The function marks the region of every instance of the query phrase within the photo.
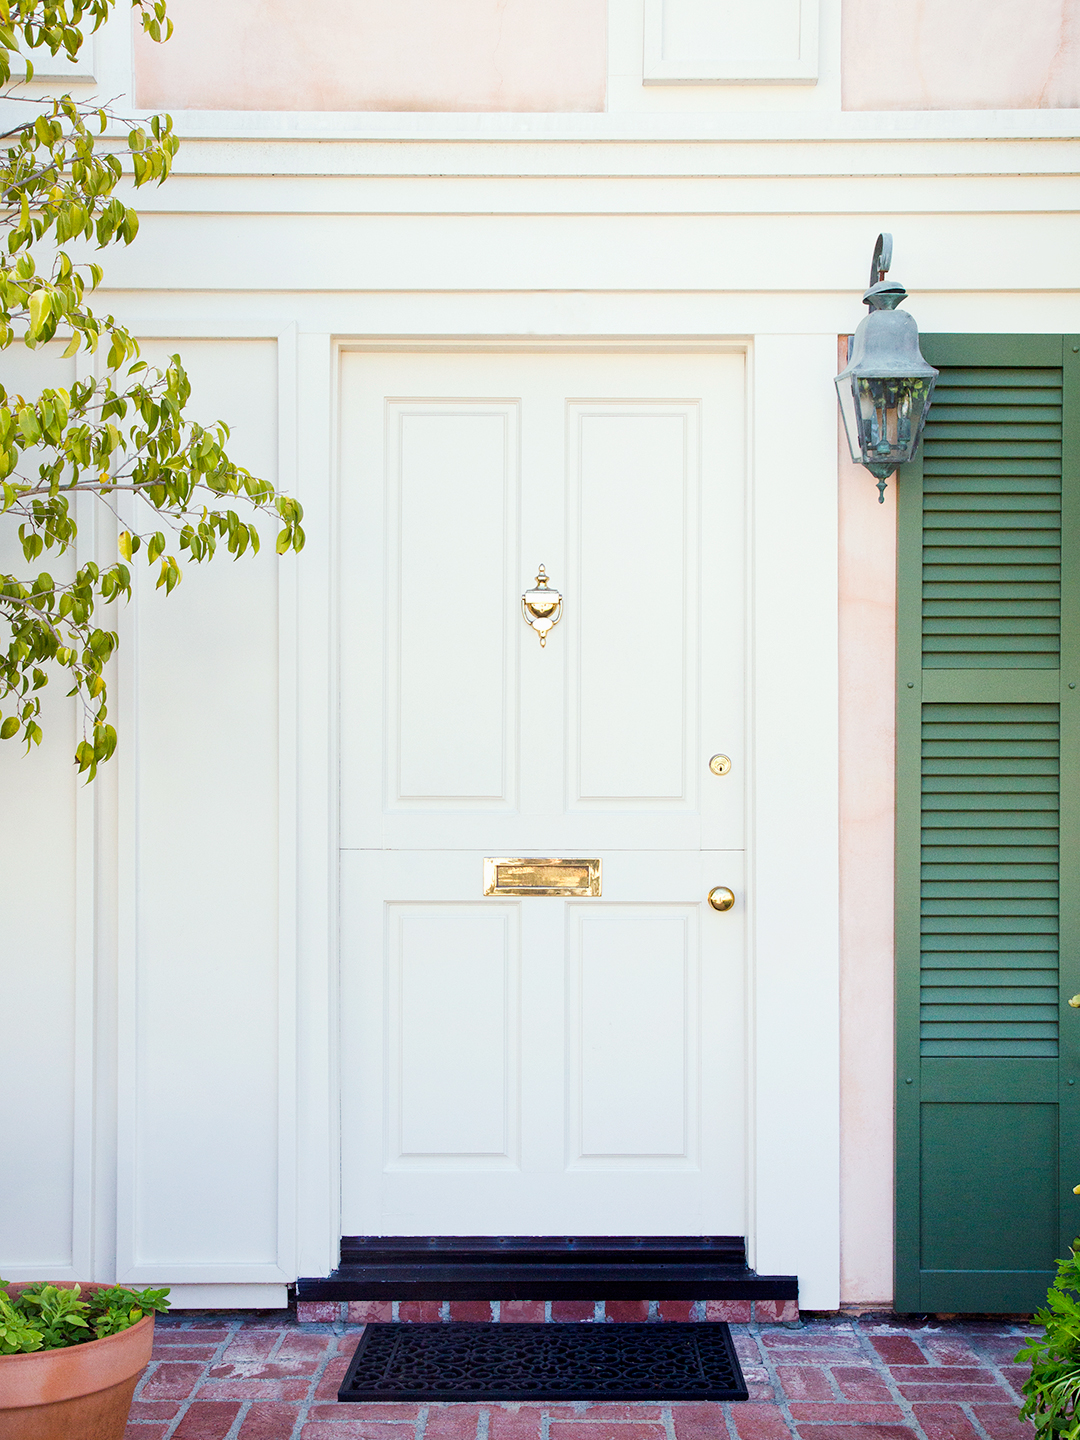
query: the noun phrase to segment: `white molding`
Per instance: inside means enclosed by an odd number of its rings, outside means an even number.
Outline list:
[[[297,897],[298,879],[297,820],[299,804],[297,759],[298,679],[297,567],[287,555],[278,566],[278,946],[278,1181],[277,1258],[279,1267],[291,1279],[296,1273],[297,1167]],[[276,337],[278,369],[277,400],[278,437],[276,486],[284,492],[295,495],[298,475],[297,418],[297,327],[293,323]]]
[[[177,110],[172,111],[175,131],[183,141],[266,141],[285,148],[318,145],[319,164],[332,163],[327,152],[354,142],[578,143],[585,142],[631,143],[737,141],[790,141],[800,145],[810,142],[916,140],[1024,140],[1080,138],[1080,109],[883,111],[797,110],[652,111],[593,113],[306,112]],[[155,112],[137,109],[131,113],[147,119]]]
[[[118,616],[121,635],[118,726],[125,739],[113,763],[118,767],[120,789],[118,1050],[117,1241],[116,1276],[122,1283],[215,1285],[285,1285],[296,1276],[297,1109],[296,1104],[297,968],[297,683],[297,578],[295,566],[283,560],[278,572],[278,859],[279,863],[277,996],[278,1008],[276,1253],[273,1263],[140,1261],[137,1257],[136,1137],[138,1032],[137,987],[139,881],[138,874],[138,626],[140,590],[153,583],[144,566],[132,566],[133,600]],[[297,492],[297,326],[259,320],[247,327],[188,319],[176,324],[162,324],[138,330],[139,338],[244,340],[253,338],[272,339],[277,343],[277,475],[281,487]],[[117,502],[123,516],[132,508],[127,496]]]
[[[170,1287],[170,1303],[173,1311],[195,1310],[266,1309],[282,1309],[288,1304],[288,1289],[286,1285],[257,1283],[237,1284],[185,1284]]]
[[[74,1000],[73,1113],[72,1234],[72,1279],[88,1279],[93,1274],[95,1198],[96,1028],[96,798],[94,790],[81,775],[75,779],[75,907],[73,946]],[[78,529],[74,556],[76,567],[96,558],[96,502],[90,494],[76,497],[75,513]],[[81,700],[76,699],[75,727],[81,728]],[[88,378],[81,372],[88,369],[82,354],[83,365],[76,364],[76,378]]]
[[[797,60],[772,60],[762,57],[740,59],[736,51],[726,62],[717,57],[703,54],[696,60],[669,59],[664,53],[664,10],[667,0],[644,0],[644,50],[643,81],[644,85],[665,84],[796,84],[811,85],[817,83],[819,64],[819,0],[800,0],[799,11],[800,18],[798,56]]]
[[[114,687],[117,732],[125,737],[111,763],[117,767],[118,781],[117,900],[117,1006],[116,1029],[117,1064],[116,1229],[116,1279],[122,1283],[135,1278],[136,1192],[135,1188],[138,1087],[138,1021],[137,994],[139,874],[138,809],[138,659],[139,599],[145,567],[131,567],[131,599],[119,607],[116,626],[119,637],[117,676]],[[121,524],[134,529],[134,507],[130,493],[117,496],[116,508]]]
[[[784,430],[776,432],[772,413],[758,410],[753,397],[785,393],[798,407],[795,431],[833,437],[833,411],[820,411],[818,379],[835,371],[835,333],[756,337],[619,336],[377,337],[340,339],[336,349],[367,351],[733,351],[747,352],[749,535],[748,615],[750,743],[748,877],[748,1253],[761,1271],[798,1274],[806,1308],[836,1308],[839,1292],[839,1086],[837,1034],[839,1000],[837,608],[835,445],[825,445],[817,464],[792,463]],[[806,743],[820,759],[806,776]],[[791,595],[797,588],[799,625],[792,625]]]
[[[753,349],[752,603],[753,607],[751,703],[753,745],[750,862],[753,938],[751,965],[754,1116],[754,1262],[760,1273],[798,1273],[804,1309],[835,1309],[839,1302],[839,902],[837,481],[834,413],[820,403],[836,370],[836,337],[830,333],[757,336]],[[785,422],[777,427],[771,397],[785,395]],[[800,435],[799,454],[791,454],[790,434]]]
[[[296,492],[304,507],[307,544],[295,561],[298,571],[298,791],[300,799],[297,833],[298,853],[298,1168],[297,1271],[304,1275],[325,1275],[337,1265],[340,1233],[340,1088],[338,1072],[338,844],[336,522],[335,451],[337,362],[330,334],[299,333],[297,361],[296,429],[299,463]]]
[[[161,1261],[125,1264],[122,1268],[118,1260],[117,1283],[147,1285],[215,1284],[220,1285],[256,1284],[265,1285],[288,1285],[295,1277],[293,1273],[274,1263],[187,1263],[180,1261]]]

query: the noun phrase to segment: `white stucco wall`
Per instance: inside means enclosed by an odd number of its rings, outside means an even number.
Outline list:
[[[720,344],[745,349],[753,377],[754,595],[760,629],[756,864],[763,909],[755,932],[753,1249],[760,1267],[799,1272],[808,1308],[891,1295],[891,737],[893,506],[834,451],[836,338],[855,326],[875,234],[890,228],[910,308],[925,331],[1080,331],[1077,112],[844,114],[840,105],[840,4],[821,0],[817,83],[644,83],[645,4],[611,3],[604,114],[356,113],[315,104],[301,66],[274,112],[241,107],[267,98],[233,74],[235,110],[214,109],[223,68],[175,114],[184,149],[167,186],[139,193],[143,229],[132,249],[107,255],[101,302],[153,344],[188,350],[205,403],[234,421],[238,456],[302,496],[309,542],[301,558],[192,573],[166,603],[147,596],[125,616],[115,683],[123,750],[91,790],[77,785],[66,761],[74,723],[60,702],[56,734],[31,759],[0,753],[13,814],[1,876],[16,943],[2,954],[18,1044],[54,1043],[60,1057],[45,1086],[28,1063],[12,1071],[27,1092],[5,1109],[3,1148],[24,1167],[46,1160],[29,1210],[0,1200],[0,1273],[168,1281],[191,1303],[279,1303],[287,1280],[331,1268],[337,1236],[334,504],[336,369],[340,344]],[[94,43],[95,82],[123,105],[136,86],[129,31],[109,26]],[[50,843],[59,867],[49,886],[25,858],[28,835]],[[206,673],[184,649],[185,626],[210,628],[215,644]],[[212,734],[187,734],[183,708],[216,705]],[[484,109],[481,72],[445,104]],[[179,51],[175,74],[197,79],[191,51]],[[246,734],[241,764],[230,764],[234,735]],[[244,1127],[248,1152],[232,1146],[230,1126]],[[174,858],[164,812],[178,815]],[[182,685],[161,661],[175,651]]]
[[[853,461],[839,429],[840,883],[841,1227],[841,1297],[845,1302],[889,1304],[892,1294],[893,1196],[894,975],[893,936],[896,562],[896,479],[890,483],[880,504],[875,480]],[[847,355],[847,337],[839,346],[841,369]]]
[[[177,30],[167,46],[156,45],[139,33],[135,42],[136,96],[147,107],[269,110],[595,111],[604,109],[606,70],[606,0],[459,0],[451,6],[436,0],[323,0],[300,6],[277,0],[234,0],[226,6],[210,0],[173,0],[169,13]]]
[[[1074,108],[1080,104],[1080,3],[1076,0],[921,0],[843,0],[843,106],[855,110],[897,110]]]

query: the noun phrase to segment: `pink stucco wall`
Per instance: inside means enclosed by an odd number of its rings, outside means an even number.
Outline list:
[[[889,481],[885,504],[879,504],[875,482],[865,469],[853,464],[842,437],[839,475],[841,1074],[841,1298],[848,1303],[891,1303],[893,1231],[893,908],[896,568],[896,479]],[[839,368],[846,362],[847,337],[841,340]]]
[[[1080,106],[1080,0],[843,0],[842,107],[852,110],[1066,108]]]
[[[167,45],[155,45],[137,31],[135,39],[136,94],[139,105],[149,107],[258,110],[596,111],[604,109],[606,76],[606,0],[310,0],[300,5],[277,0],[169,0],[176,33]]]

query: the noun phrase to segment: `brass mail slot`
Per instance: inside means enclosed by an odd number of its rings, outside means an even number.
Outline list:
[[[484,865],[484,895],[591,896],[601,896],[601,859],[534,858],[530,857],[510,858],[485,858]]]

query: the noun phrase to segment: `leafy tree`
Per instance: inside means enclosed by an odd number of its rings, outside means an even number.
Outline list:
[[[116,749],[116,733],[108,718],[105,664],[117,649],[118,635],[99,624],[99,606],[131,598],[131,566],[137,554],[157,570],[157,585],[170,593],[182,577],[177,553],[196,563],[209,560],[222,545],[235,557],[259,549],[258,514],[244,520],[229,504],[277,517],[277,553],[302,548],[301,505],[228,458],[226,424],[205,428],[186,416],[190,384],[177,354],[163,370],[148,367],[132,334],[112,317],[94,315],[86,298],[103,278],[99,265],[73,263],[65,245],[132,243],[138,230],[138,214],[117,193],[123,179],[138,186],[166,180],[179,145],[169,116],[155,116],[147,126],[65,96],[44,101],[27,100],[13,87],[3,94],[16,119],[0,136],[0,224],[8,228],[6,255],[0,249],[0,350],[22,341],[32,349],[54,340],[66,341],[65,357],[84,349],[99,354],[98,377],[25,397],[0,388],[0,526],[15,527],[27,566],[72,552],[76,539],[75,498],[85,493],[114,512],[118,495],[132,492],[139,523],[120,530],[116,559],[101,566],[88,560],[67,580],[45,570],[20,576],[0,572],[0,738],[40,743],[41,691],[58,668],[83,706],[83,733],[74,758],[89,780]],[[10,83],[13,56],[21,54],[31,79],[33,50],[76,57],[86,37],[108,18],[117,0],[0,0],[0,86]],[[162,42],[172,33],[164,0],[130,0],[148,36]]]

